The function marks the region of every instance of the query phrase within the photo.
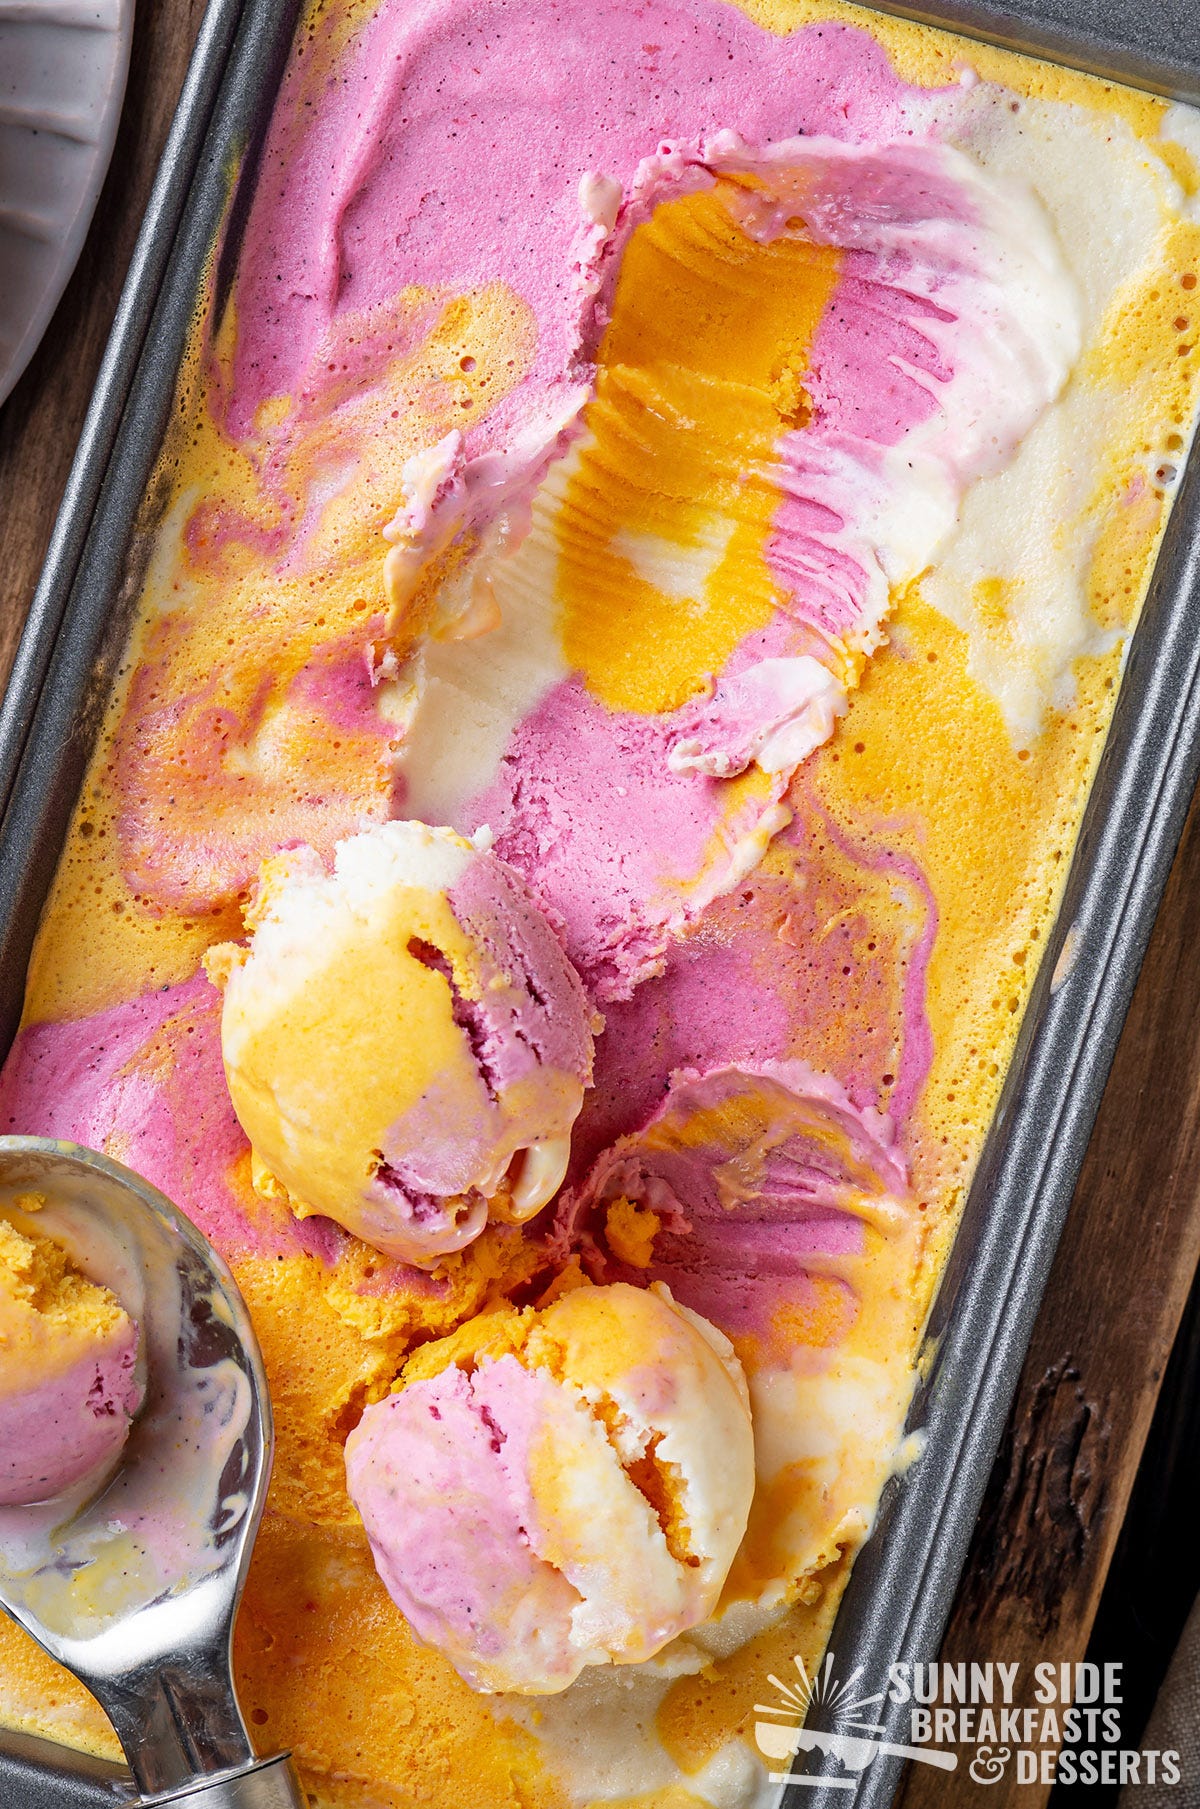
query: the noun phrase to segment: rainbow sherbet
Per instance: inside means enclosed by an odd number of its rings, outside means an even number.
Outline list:
[[[99,1490],[118,1462],[143,1395],[144,1381],[139,1369],[140,1330],[111,1292],[81,1274],[58,1243],[34,1229],[21,1228],[0,1216],[0,1507],[33,1505],[82,1490]]]
[[[501,1310],[467,1323],[458,1334],[421,1349],[406,1366],[399,1391],[368,1409],[346,1445],[347,1481],[389,1591],[418,1634],[443,1652],[475,1689],[540,1694],[564,1691],[586,1666],[642,1663],[712,1612],[744,1532],[754,1488],[754,1451],[745,1378],[730,1343],[711,1323],[677,1304],[662,1285],[648,1290],[621,1284],[575,1288],[541,1310]]]
[[[490,1217],[521,1223],[541,1211],[563,1180],[570,1152],[570,1132],[591,1076],[593,1015],[577,976],[523,879],[488,851],[486,836],[472,840],[419,823],[392,821],[337,844],[331,874],[311,848],[292,849],[265,862],[247,921],[250,945],[219,945],[208,956],[208,972],[223,983],[222,1046],[231,1099],[253,1149],[256,1186],[266,1194],[281,1192],[299,1215],[323,1214],[387,1254],[421,1265],[463,1248],[477,1237]]]
[[[291,1747],[321,1809],[770,1803],[770,1756],[753,1750],[750,1709],[797,1655],[813,1674],[887,1478],[916,1456],[906,1434],[927,1317],[1037,980],[1200,398],[1197,120],[1186,107],[833,0],[310,0],[210,270],[129,564],[130,632],[36,940],[21,1029],[0,1081],[0,1128],[82,1141],[147,1176],[209,1236],[233,1268],[265,1350],[279,1446],[238,1627],[239,1691],[264,1739]],[[62,1705],[22,1724],[115,1751],[94,1705],[0,1624],[3,1699]],[[602,1382],[554,1328],[592,1314],[611,1330]],[[686,1483],[700,1504],[685,1531],[670,1510]],[[734,1346],[737,1376],[690,1313]]]

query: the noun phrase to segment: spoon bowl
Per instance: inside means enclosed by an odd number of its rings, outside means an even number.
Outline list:
[[[92,1483],[35,1506],[0,1507],[0,1605],[94,1694],[114,1725],[142,1800],[213,1809],[301,1809],[303,1801],[288,1757],[256,1758],[236,1700],[230,1651],[234,1618],[264,1501],[273,1446],[269,1395],[255,1333],[228,1267],[195,1228],[155,1188],[113,1160],[68,1143],[29,1137],[0,1137],[0,1215],[54,1238],[88,1279],[110,1288],[140,1328],[146,1394],[116,1469],[98,1494]]]

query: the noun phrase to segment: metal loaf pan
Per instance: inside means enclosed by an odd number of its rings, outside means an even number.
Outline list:
[[[841,1679],[862,1667],[863,1690],[879,1690],[893,1661],[935,1658],[1130,996],[1200,767],[1200,459],[1192,457],[1177,496],[1072,862],[1069,880],[928,1328],[925,1377],[909,1422],[925,1436],[922,1459],[887,1487],[874,1533],[858,1558],[830,1641]],[[0,719],[0,1051],[16,1032],[31,944],[125,635],[129,543],[170,412],[175,379],[214,246],[222,244],[216,280],[227,279],[300,0],[211,0],[131,270]],[[1200,13],[1191,0],[1017,0],[935,0],[916,6],[882,0],[886,10],[1200,104]],[[131,1799],[127,1773],[41,1741],[0,1733],[0,1800],[10,1809],[97,1809]],[[834,1762],[808,1757],[805,1784],[785,1790],[786,1809],[844,1809],[850,1792],[818,1780],[847,1774]],[[887,1809],[902,1761],[882,1755],[863,1771],[851,1800],[861,1809]],[[885,1705],[877,1711],[891,1741],[906,1740],[905,1710]]]

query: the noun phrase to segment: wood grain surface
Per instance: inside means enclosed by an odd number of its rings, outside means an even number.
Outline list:
[[[945,1662],[1021,1661],[1019,1702],[1032,1705],[1032,1668],[1037,1661],[1078,1662],[1088,1654],[1089,1638],[1172,1346],[1200,1255],[1200,961],[1200,807],[1193,805],[1111,1074],[975,1535],[942,1654]],[[1049,1784],[1019,1785],[1011,1765],[1003,1781],[984,1790],[953,1774],[913,1765],[897,1800],[902,1809],[949,1809],[975,1797],[999,1809],[1032,1809],[1048,1800]],[[1141,1727],[1124,1728],[1125,1745],[1136,1746]],[[1119,1651],[1093,1655],[1119,1661]]]
[[[1026,1681],[1035,1660],[1083,1658],[1173,1340],[1200,1252],[1200,966],[1191,953],[1200,945],[1200,814],[1193,810],[1111,1078],[971,1553],[943,1654],[949,1660],[1023,1660]],[[41,563],[130,253],[203,9],[202,0],[139,0],[128,97],[113,164],[81,262],[37,356],[0,415],[0,671],[6,674]],[[1005,1782],[984,1792],[964,1776],[912,1767],[900,1792],[903,1809],[945,1809],[977,1798],[997,1809],[1045,1803],[1050,1786]]]

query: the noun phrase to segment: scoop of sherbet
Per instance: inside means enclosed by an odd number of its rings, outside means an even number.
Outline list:
[[[744,1533],[754,1487],[753,1435],[746,1383],[731,1345],[711,1324],[675,1302],[666,1287],[580,1286],[542,1309],[505,1308],[482,1316],[410,1357],[397,1392],[367,1409],[346,1447],[348,1487],[366,1526],[381,1579],[419,1637],[440,1649],[476,1690],[551,1694],[565,1689],[586,1666],[639,1663],[711,1614]]]
[[[137,1326],[109,1290],[86,1279],[56,1242],[34,1230],[23,1231],[0,1217],[0,1506],[33,1505],[90,1485],[98,1490],[116,1466],[143,1395]]]
[[[324,1214],[390,1256],[425,1266],[473,1241],[491,1217],[523,1222],[548,1203],[566,1171],[572,1126],[591,1076],[594,1020],[579,979],[523,878],[489,851],[487,834],[468,841],[448,830],[400,820],[367,829],[337,845],[332,874],[313,850],[302,846],[266,860],[247,920],[250,946],[223,944],[208,956],[208,974],[224,986],[222,1045],[231,1101],[253,1147],[255,1184],[262,1193],[285,1195],[297,1215]]]

